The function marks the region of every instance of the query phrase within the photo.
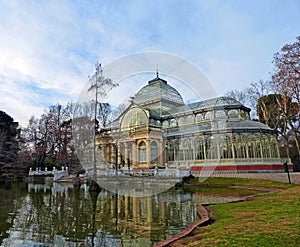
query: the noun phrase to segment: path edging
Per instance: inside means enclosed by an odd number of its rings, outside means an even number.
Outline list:
[[[197,204],[196,206],[198,214],[201,216],[201,220],[196,221],[189,225],[188,227],[177,234],[160,242],[153,246],[156,247],[162,247],[166,246],[171,243],[190,234],[195,228],[204,224],[208,223],[210,219],[209,216],[209,211],[201,204]]]

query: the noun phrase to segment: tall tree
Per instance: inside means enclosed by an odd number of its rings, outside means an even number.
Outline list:
[[[256,82],[253,82],[247,87],[241,90],[237,90],[237,89],[229,91],[225,94],[225,95],[233,98],[245,105],[251,108],[251,116],[252,118],[256,118],[258,117],[258,113],[257,111],[258,107],[257,105],[260,98],[274,92],[271,83],[268,81],[260,80]]]
[[[259,114],[256,112],[257,108],[258,100],[262,97],[267,95],[271,93],[273,93],[273,91],[269,81],[260,80],[256,82],[252,82],[249,87],[246,88],[246,93],[248,101],[252,110],[253,110],[253,114]]]
[[[282,128],[282,117],[282,110],[280,105],[280,101],[282,101],[282,96],[279,94],[268,94],[270,95],[266,95],[259,98],[257,104],[257,114],[260,122],[264,123],[265,124],[271,128],[274,129]]]
[[[15,175],[17,171],[16,169],[16,165],[18,150],[18,140],[19,134],[18,123],[14,122],[13,118],[4,112],[0,110],[0,177],[9,177]]]
[[[273,63],[275,65],[274,72],[272,76],[272,80],[275,85],[276,89],[292,99],[294,101],[300,104],[300,36],[298,36],[295,42],[291,44],[287,44],[283,46],[280,52],[275,53]]]
[[[96,165],[97,161],[96,148],[96,132],[98,131],[99,123],[99,119],[97,119],[98,107],[99,105],[100,114],[102,122],[105,125],[109,110],[110,109],[109,104],[101,102],[106,96],[108,96],[109,91],[118,86],[118,84],[113,82],[110,78],[108,78],[104,77],[103,72],[101,65],[97,62],[96,66],[96,70],[94,74],[90,79],[90,81],[91,85],[87,92],[93,92],[95,96],[94,103],[94,118],[93,145],[92,143],[93,151],[93,172],[95,177],[96,175]],[[101,101],[100,105],[97,104]]]
[[[273,75],[272,76],[272,82],[275,88],[277,93],[282,95],[283,99],[280,103],[283,110],[284,117],[288,126],[289,131],[293,138],[295,144],[297,148],[298,156],[300,156],[300,142],[299,144],[300,136],[300,36],[296,37],[296,42],[289,44],[283,46],[280,52],[275,53],[273,61],[274,66],[275,66]]]
[[[31,117],[28,125],[23,132],[23,138],[28,142],[27,148],[31,150],[34,166],[60,166],[73,165],[71,161],[75,159],[74,148],[74,143],[72,140],[72,118],[75,107],[73,103],[69,103],[65,106],[59,105],[59,104],[50,106],[48,110],[43,113],[40,118]]]

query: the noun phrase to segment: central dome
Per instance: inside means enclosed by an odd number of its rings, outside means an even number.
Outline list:
[[[148,84],[138,91],[134,98],[134,103],[138,105],[145,106],[149,108],[156,108],[154,107],[159,105],[157,105],[158,103],[161,107],[165,107],[170,108],[176,106],[184,105],[183,99],[182,98],[178,91],[166,83],[168,82],[162,79],[157,76],[155,79],[149,81]]]

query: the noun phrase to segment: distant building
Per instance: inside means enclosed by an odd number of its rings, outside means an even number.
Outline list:
[[[101,148],[104,159],[113,167],[117,164],[118,168],[138,169],[161,168],[184,168],[189,167],[194,171],[208,170],[223,171],[284,171],[279,154],[278,144],[275,131],[261,123],[250,120],[249,114],[250,110],[235,99],[227,97],[219,97],[189,104],[185,104],[179,92],[158,76],[154,79],[149,81],[147,85],[138,91],[129,107],[107,128],[103,129],[97,138],[98,144]]]

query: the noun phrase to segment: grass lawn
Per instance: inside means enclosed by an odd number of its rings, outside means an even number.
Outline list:
[[[250,200],[242,202],[212,205],[208,207],[212,212],[212,218],[216,221],[212,224],[204,227],[197,227],[192,234],[172,244],[171,246],[273,246],[300,246],[300,185],[290,185],[278,182],[254,179],[222,178],[211,178],[201,183],[196,179],[190,182],[194,186],[209,186],[237,186],[282,189],[282,191],[256,197]]]

